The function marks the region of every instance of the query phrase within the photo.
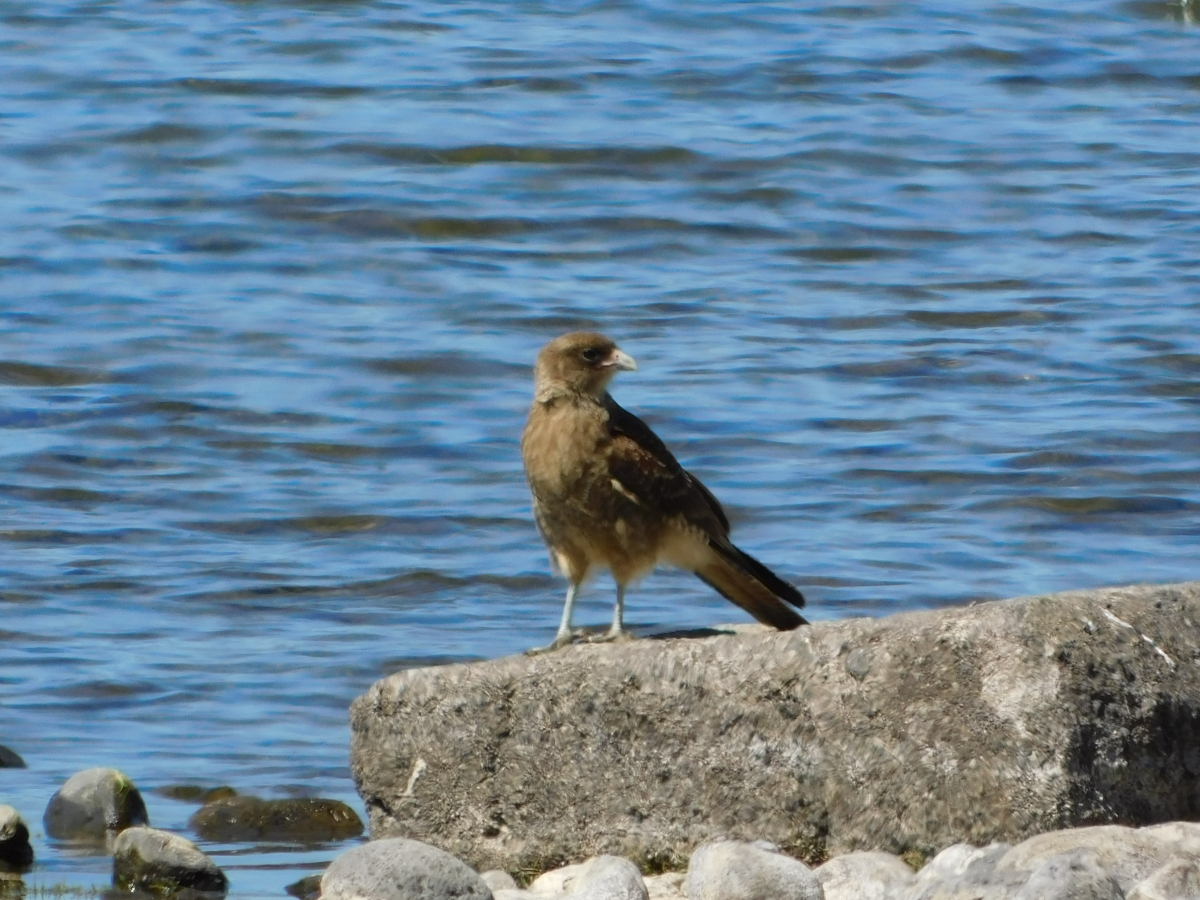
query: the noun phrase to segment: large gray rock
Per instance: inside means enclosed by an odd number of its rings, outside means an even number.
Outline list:
[[[1147,878],[1133,887],[1126,895],[1126,900],[1200,900],[1200,862],[1191,858],[1175,857],[1165,863]]]
[[[106,768],[91,768],[75,774],[52,797],[43,816],[43,824],[46,835],[56,839],[80,841],[101,841],[133,825],[149,825],[149,819],[142,796],[131,780],[118,770]]]
[[[32,864],[34,856],[30,842],[28,828],[16,809],[6,804],[0,804],[0,873],[22,872]]]
[[[534,872],[602,853],[627,856],[648,870],[681,869],[692,848],[715,839],[770,839],[798,858],[816,860],[855,850],[930,853],[957,842],[1015,841],[1056,828],[1117,821],[1145,824],[1193,816],[1200,807],[1196,752],[1200,728],[1200,583],[1082,591],[893,616],[822,623],[794,631],[575,646],[553,653],[398,673],[374,685],[352,708],[352,766],[375,837],[404,834],[434,842],[478,867]]]
[[[395,838],[370,842],[343,853],[332,862],[321,879],[321,900],[492,900],[492,893],[477,873],[464,863],[438,848],[413,840]]]
[[[123,892],[138,892],[183,900],[192,897],[219,897],[226,893],[228,880],[220,868],[191,842],[175,834],[147,827],[134,826],[123,830],[116,838],[113,845],[113,886]]]
[[[890,900],[898,896],[915,882],[915,875],[911,868],[896,856],[880,852],[860,851],[833,858],[815,869],[814,873],[823,887],[825,900]]]
[[[1010,872],[997,875],[995,870],[998,862],[1012,849],[1011,845],[999,843],[977,848],[961,842],[946,848],[925,864],[908,890],[899,894],[905,900],[1006,900],[1020,888],[1028,877],[1029,872]]]
[[[721,841],[699,847],[692,855],[685,884],[686,900],[825,900],[821,884],[814,873],[803,863],[774,850],[769,850],[754,843]]]
[[[1044,861],[1031,875],[1029,879],[1014,896],[1012,900],[1124,900],[1124,895],[1116,881],[1101,863],[1095,851],[1090,849],[1077,849],[1056,855]]]

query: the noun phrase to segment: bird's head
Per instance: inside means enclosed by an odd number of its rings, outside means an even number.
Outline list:
[[[636,370],[636,363],[629,355],[620,350],[610,338],[595,332],[572,332],[559,337],[545,345],[539,353],[535,365],[535,394],[540,399],[548,399],[556,395],[568,393],[602,396],[616,373],[621,370]]]

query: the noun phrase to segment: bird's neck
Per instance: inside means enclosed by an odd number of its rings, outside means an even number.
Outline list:
[[[609,396],[603,386],[594,391],[580,390],[564,384],[552,382],[538,385],[535,390],[534,402],[549,408],[562,403],[567,403],[577,405],[591,405],[598,404],[603,405]]]

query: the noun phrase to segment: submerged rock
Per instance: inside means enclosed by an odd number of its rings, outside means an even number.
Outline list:
[[[203,806],[189,819],[189,825],[202,839],[220,842],[266,841],[317,843],[344,840],[362,835],[364,828],[362,821],[355,811],[341,801],[315,798],[266,800],[249,796],[234,796],[214,801]]]
[[[803,863],[776,851],[765,849],[761,842],[751,843],[725,841],[700,846],[692,855],[685,884],[686,900],[825,900],[822,885],[812,870]]]
[[[22,872],[33,863],[34,855],[29,839],[29,832],[25,823],[15,808],[5,804],[0,804],[0,872]]]
[[[113,846],[113,886],[122,891],[147,893],[152,895],[177,898],[225,895],[229,882],[220,868],[191,842],[177,835],[149,827],[129,827],[118,835]]]
[[[91,768],[73,775],[51,799],[43,816],[43,824],[47,836],[61,840],[100,841],[131,826],[149,824],[149,819],[142,796],[131,780],[118,770],[107,768]]]
[[[237,791],[229,786],[220,786],[211,788],[193,784],[173,784],[154,789],[153,792],[167,798],[183,802],[192,802],[204,804],[237,796]]]
[[[683,867],[692,848],[715,840],[768,838],[798,859],[821,860],[864,848],[918,856],[960,841],[1016,843],[1039,833],[1086,823],[1150,824],[1190,817],[1200,805],[1194,762],[1200,727],[1200,583],[1089,590],[865,619],[820,622],[791,632],[753,630],[719,636],[576,645],[552,653],[400,672],[377,683],[351,707],[352,767],[375,837],[408,836],[433,842],[481,869],[536,870],[548,859],[578,859],[614,852],[646,868]]]
[[[401,838],[373,841],[347,851],[333,861],[322,878],[321,893],[322,900],[492,900],[492,893],[480,876],[462,861],[428,844]]]
[[[0,745],[0,768],[26,768],[26,763],[19,754],[4,745]]]

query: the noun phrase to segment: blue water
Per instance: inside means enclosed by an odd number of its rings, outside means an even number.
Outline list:
[[[152,824],[184,832],[193,807],[153,792],[171,783],[230,784],[246,793],[356,798],[347,767],[346,705],[375,679],[404,666],[513,653],[551,637],[562,599],[531,521],[517,447],[537,347],[568,328],[604,329],[641,365],[614,386],[618,401],[643,415],[728,506],[738,542],[804,590],[814,619],[867,615],[1087,586],[1200,578],[1200,35],[1191,6],[1155,2],[995,3],[540,2],[47,2],[0,2],[0,741],[22,753],[30,768],[0,771],[0,794],[34,825],[38,866],[26,884],[90,889],[108,881],[108,859],[72,856],[40,836],[41,810],[63,779],[92,764],[121,767],[146,793]],[[746,618],[690,576],[659,572],[629,595],[634,629],[684,628]],[[204,846],[231,875],[234,897],[273,897],[344,848]],[[603,579],[582,600],[581,622],[607,621],[612,587]]]

